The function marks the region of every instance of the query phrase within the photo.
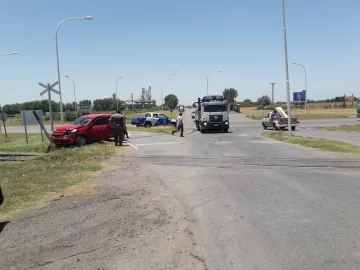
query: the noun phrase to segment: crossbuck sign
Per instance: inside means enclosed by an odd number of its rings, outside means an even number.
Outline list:
[[[50,115],[49,113],[51,125],[51,132],[54,129],[53,124],[52,106],[51,101],[51,92],[53,92],[60,95],[60,93],[59,91],[54,89],[55,86],[60,83],[57,80],[56,82],[50,85],[49,83],[45,85],[45,84],[39,82],[39,85],[45,88],[40,94],[40,96],[44,95],[47,91],[48,95],[49,105],[49,109]]]

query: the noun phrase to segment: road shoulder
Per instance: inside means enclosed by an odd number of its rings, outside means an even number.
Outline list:
[[[99,177],[81,186],[72,194],[53,196],[50,203],[45,207],[22,214],[10,221],[1,233],[2,243],[0,250],[0,260],[4,268],[28,269],[32,268],[41,269],[66,269],[70,267],[74,269],[178,269],[205,269],[203,260],[193,252],[196,245],[192,239],[192,221],[185,213],[180,203],[176,201],[154,169],[146,165],[132,164],[119,165],[118,159],[122,157],[115,157],[107,161],[118,168],[104,173]]]

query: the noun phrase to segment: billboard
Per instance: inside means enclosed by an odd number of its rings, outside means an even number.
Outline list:
[[[304,90],[301,92],[293,92],[293,103],[297,105],[304,105],[306,101],[306,91]]]

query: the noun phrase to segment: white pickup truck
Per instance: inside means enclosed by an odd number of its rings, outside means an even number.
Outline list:
[[[145,116],[137,117],[132,117],[131,119],[131,123],[132,125],[143,126],[148,128],[156,126],[167,125],[171,125],[176,126],[176,119],[173,119],[161,113],[155,112],[148,112],[143,115]]]
[[[276,113],[276,116],[273,115],[273,112],[269,112],[267,116],[262,120],[262,125],[264,129],[271,128],[275,130],[283,130],[288,128],[288,116],[286,112],[280,107],[276,107],[275,109]],[[291,120],[292,130],[295,130],[296,128],[299,124],[299,122],[296,117],[292,117]]]

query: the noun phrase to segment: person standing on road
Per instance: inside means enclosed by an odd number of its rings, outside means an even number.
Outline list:
[[[126,117],[124,114],[124,119],[125,123],[124,128],[124,133],[127,138],[129,138],[129,137],[126,125]]]
[[[109,120],[112,126],[114,139],[115,141],[115,146],[122,146],[123,141],[124,137],[124,133],[123,130],[125,126],[125,118],[121,113],[121,111],[117,110],[116,113],[111,116]]]
[[[172,130],[172,135],[173,135],[180,130],[181,130],[181,132],[180,137],[184,137],[183,134],[183,120],[182,113],[180,112],[178,117],[177,118],[177,129],[173,131]]]

